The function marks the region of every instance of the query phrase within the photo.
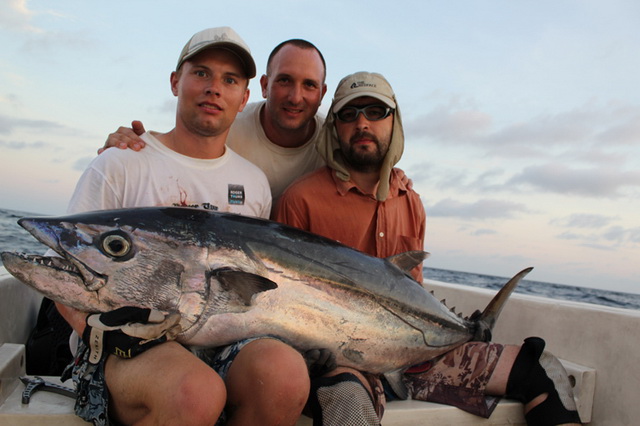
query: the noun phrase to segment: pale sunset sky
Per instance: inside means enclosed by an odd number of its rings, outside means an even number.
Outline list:
[[[535,266],[531,280],[640,293],[640,4],[637,0],[439,1],[335,1],[313,2],[286,0],[228,2],[204,1],[160,1],[0,0],[0,208],[52,215],[63,214],[78,177],[111,131],[140,118],[149,130],[167,131],[174,125],[175,101],[168,82],[180,50],[193,33],[208,27],[232,26],[250,46],[261,75],[271,49],[284,39],[303,38],[315,43],[326,58],[328,91],[320,111],[326,112],[339,79],[360,70],[382,72],[395,89],[405,124],[406,149],[399,166],[411,177],[427,211],[426,250],[431,253],[426,266],[507,277],[528,266]],[[262,99],[257,78],[251,82],[251,102]]]

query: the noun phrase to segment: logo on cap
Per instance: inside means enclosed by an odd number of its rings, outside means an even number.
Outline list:
[[[351,84],[350,88],[353,89],[361,87],[371,87],[376,88],[377,86],[376,84],[372,83],[368,83],[364,81],[358,81]]]

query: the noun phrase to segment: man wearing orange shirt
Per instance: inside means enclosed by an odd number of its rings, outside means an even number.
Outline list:
[[[412,250],[424,250],[425,211],[418,194],[406,185],[393,167],[400,159],[404,148],[404,136],[400,114],[393,91],[384,78],[380,74],[359,72],[351,75],[342,80],[338,86],[332,106],[319,139],[318,148],[328,165],[299,179],[283,194],[272,215],[272,219],[333,239],[376,257],[385,257]],[[422,284],[422,265],[412,270],[413,277]]]

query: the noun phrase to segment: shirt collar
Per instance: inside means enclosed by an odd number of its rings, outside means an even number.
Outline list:
[[[330,169],[332,178],[336,186],[337,191],[341,196],[345,196],[349,192],[353,190],[364,196],[368,196],[375,200],[375,194],[366,194],[353,182],[351,180],[345,181],[337,177],[335,170]],[[408,190],[405,184],[400,180],[396,168],[392,169],[388,199],[396,197],[403,193],[407,192]]]

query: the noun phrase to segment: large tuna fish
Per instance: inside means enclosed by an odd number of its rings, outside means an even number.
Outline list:
[[[372,257],[325,238],[273,222],[235,215],[180,208],[141,208],[97,212],[54,218],[23,218],[18,222],[39,240],[57,252],[62,257],[48,257],[3,253],[1,258],[9,272],[50,298],[84,311],[108,311],[121,306],[153,307],[166,312],[180,312],[182,331],[177,340],[188,345],[217,346],[254,336],[279,336],[300,350],[327,348],[334,352],[338,364],[376,373],[394,372],[434,357],[472,339],[486,338],[504,302],[517,283],[531,268],[524,270],[508,283],[484,312],[467,319],[454,314],[406,273],[426,257],[425,252],[411,252],[385,259]]]

